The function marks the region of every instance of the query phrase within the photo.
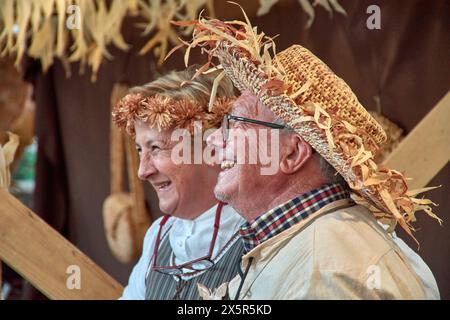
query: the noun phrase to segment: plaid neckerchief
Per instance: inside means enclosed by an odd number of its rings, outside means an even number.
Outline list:
[[[258,245],[272,237],[288,229],[300,221],[306,218],[326,205],[330,203],[338,200],[350,198],[350,192],[339,184],[325,184],[325,185],[307,192],[276,207],[263,214],[251,222],[247,222],[243,224],[240,230],[240,234],[243,240],[245,250],[248,252]]]

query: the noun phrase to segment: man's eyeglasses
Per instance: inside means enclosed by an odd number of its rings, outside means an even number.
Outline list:
[[[179,275],[183,273],[183,269],[188,269],[194,271],[202,271],[210,268],[215,265],[212,259],[212,255],[214,248],[219,229],[220,224],[220,220],[222,209],[224,203],[220,201],[217,207],[215,220],[214,225],[214,229],[211,242],[210,247],[206,256],[184,263],[180,265],[166,266],[157,266],[157,259],[161,238],[161,234],[163,227],[171,216],[172,215],[167,215],[161,220],[159,230],[156,238],[156,242],[154,247],[153,258],[152,270],[165,274],[172,275]]]
[[[228,141],[229,137],[229,124],[230,120],[246,122],[260,125],[276,129],[283,129],[287,128],[287,126],[279,124],[252,119],[243,117],[235,116],[228,114],[224,116],[222,124],[222,133],[223,141],[224,143]]]

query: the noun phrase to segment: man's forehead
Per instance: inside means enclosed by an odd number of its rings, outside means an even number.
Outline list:
[[[261,105],[258,101],[257,96],[252,93],[248,91],[244,91],[236,100],[233,105],[232,112],[235,115],[243,115],[241,116],[248,115],[246,116],[251,115],[258,113],[255,111],[261,107]]]
[[[238,116],[269,121],[272,121],[274,117],[272,112],[265,107],[259,100],[256,95],[248,91],[244,91],[236,100],[233,105],[231,114]]]

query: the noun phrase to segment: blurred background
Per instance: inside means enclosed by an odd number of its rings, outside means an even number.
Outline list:
[[[10,192],[51,225],[114,278],[125,286],[139,252],[128,252],[126,248],[116,248],[105,225],[106,214],[103,204],[111,193],[112,171],[116,170],[124,178],[123,191],[127,192],[132,177],[126,174],[131,165],[124,155],[123,141],[111,132],[110,115],[111,105],[126,88],[148,82],[170,70],[183,68],[183,51],[178,51],[162,64],[162,58],[178,43],[177,36],[186,39],[191,30],[170,25],[170,20],[195,19],[204,8],[204,14],[227,20],[244,19],[240,8],[225,1],[138,0],[72,0],[29,1],[0,0],[0,144],[7,140],[6,130],[19,134],[21,143],[12,167],[13,181]],[[407,0],[403,1],[355,0],[235,0],[243,7],[253,24],[270,36],[280,35],[275,41],[279,52],[292,44],[300,44],[311,50],[349,84],[365,107],[384,119],[392,137],[391,149],[418,124],[450,89],[450,2],[445,0]],[[443,226],[422,214],[418,215],[416,236],[421,245],[419,253],[434,273],[443,299],[450,299],[450,257],[449,200],[450,170],[448,162],[428,185],[444,185],[427,196],[440,205],[434,210],[444,221]],[[10,268],[3,263],[3,294],[6,299],[45,299],[42,295]],[[143,184],[145,212],[150,221],[161,215],[155,195],[149,185]],[[398,234],[415,250],[418,246],[399,229]],[[191,61],[201,62],[205,60],[196,52]],[[380,20],[376,21],[376,9],[373,5],[378,7]],[[411,178],[421,172],[406,172]]]

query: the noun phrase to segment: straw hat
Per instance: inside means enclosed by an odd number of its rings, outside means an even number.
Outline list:
[[[223,22],[215,19],[208,19],[201,17],[196,21],[190,22],[195,25],[192,42],[188,43],[187,55],[193,47],[199,46],[210,56],[204,69],[210,66],[212,56],[218,58],[220,65],[215,68],[222,68],[225,74],[241,92],[247,90],[257,95],[263,104],[298,133],[340,173],[352,189],[352,197],[356,202],[369,208],[377,218],[394,227],[397,222],[412,236],[410,222],[415,221],[415,211],[423,210],[440,221],[432,212],[430,200],[412,198],[418,193],[426,190],[409,191],[403,173],[376,164],[374,158],[378,149],[386,140],[386,134],[381,126],[359,102],[349,86],[340,78],[333,73],[328,66],[308,50],[300,45],[294,45],[277,54],[273,40],[262,33],[257,33],[257,27],[252,27],[246,15],[246,22],[236,21]]]

